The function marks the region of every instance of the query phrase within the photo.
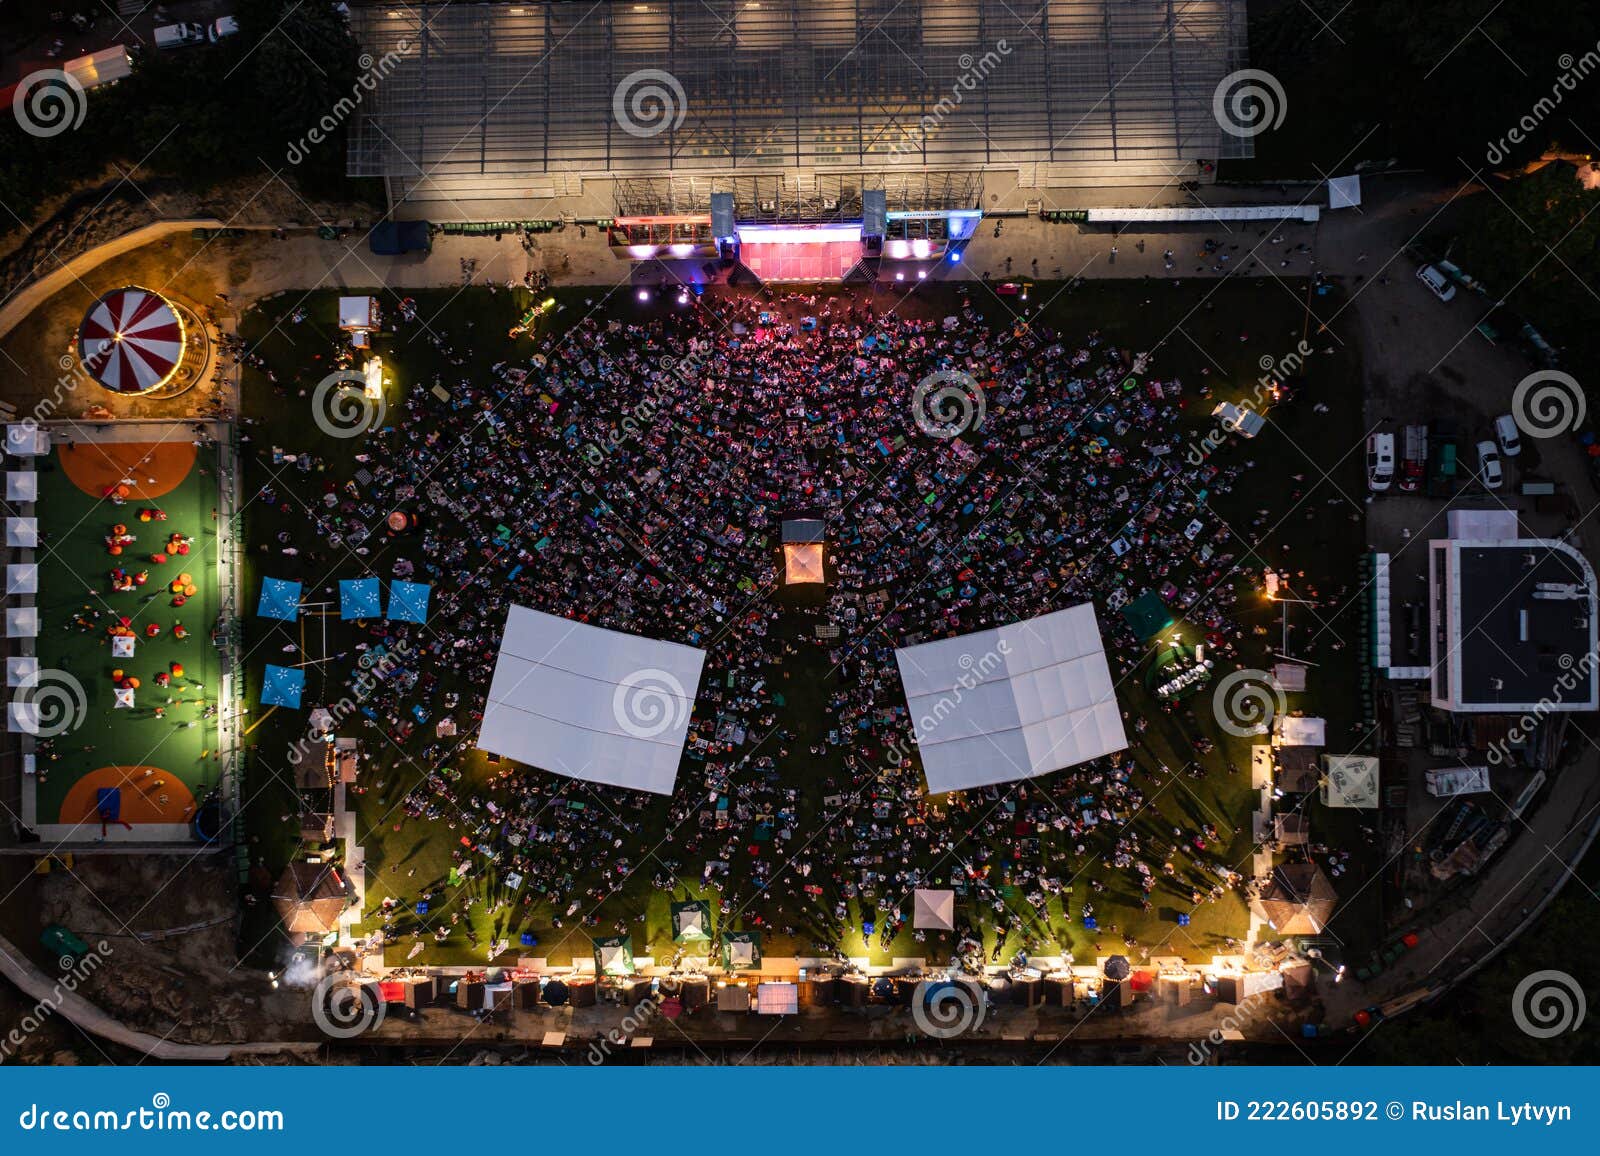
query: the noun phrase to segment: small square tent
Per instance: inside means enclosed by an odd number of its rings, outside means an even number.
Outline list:
[[[728,971],[757,970],[761,967],[761,933],[753,931],[739,931],[722,933],[722,960],[723,968]]]
[[[1297,746],[1320,747],[1325,745],[1325,720],[1321,718],[1285,715],[1278,715],[1274,723],[1273,745],[1280,747],[1293,747]]]
[[[8,471],[6,479],[6,499],[10,502],[35,502],[38,498],[38,477],[36,472],[31,471]]]
[[[947,889],[916,889],[913,898],[913,929],[954,931],[954,891]]]
[[[825,583],[823,546],[819,543],[786,543],[783,548],[785,564],[785,585],[808,584],[821,584]]]
[[[674,943],[697,943],[710,941],[710,905],[701,899],[671,904]]]
[[[631,976],[636,972],[631,936],[611,936],[593,939],[593,951],[596,975],[604,976]]]
[[[40,665],[37,657],[27,656],[10,656],[6,658],[7,686],[11,688],[30,687],[38,682],[40,675]]]
[[[6,426],[6,451],[16,457],[36,457],[49,455],[51,443],[49,432],[33,423],[19,423]]]
[[[1351,755],[1324,755],[1323,760],[1325,773],[1322,781],[1320,797],[1322,803],[1332,808],[1357,809],[1376,809],[1379,805],[1379,761],[1376,757]]]
[[[1141,642],[1151,639],[1171,625],[1175,621],[1165,602],[1156,591],[1147,591],[1122,608],[1121,612],[1125,620]]]
[[[1251,903],[1251,910],[1260,919],[1269,924],[1278,935],[1322,935],[1335,908],[1337,895],[1326,874],[1315,863],[1301,862],[1279,865]]]
[[[756,997],[756,1013],[766,1015],[790,1015],[798,1013],[798,985],[787,982],[758,983]]]
[[[39,705],[35,702],[19,699],[8,704],[8,722],[7,729],[8,733],[38,735],[40,730],[41,711]]]
[[[36,563],[11,563],[7,569],[7,584],[6,591],[7,595],[34,594],[38,592],[38,567]]]
[[[13,548],[36,548],[39,543],[37,518],[31,517],[7,517],[6,522],[6,546]]]
[[[286,932],[294,937],[307,936],[319,938],[338,930],[338,922],[349,903],[348,891],[342,878],[334,866],[295,862],[285,868],[273,891],[272,901]]]
[[[11,607],[6,609],[6,638],[33,638],[39,635],[39,620],[37,607]]]

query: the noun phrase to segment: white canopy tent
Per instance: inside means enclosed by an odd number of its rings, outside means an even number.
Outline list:
[[[758,983],[757,990],[756,1013],[767,1015],[791,1015],[798,1013],[798,987],[795,983],[779,982]]]
[[[916,889],[913,898],[913,928],[920,930],[954,930],[954,891],[947,889]]]
[[[1278,715],[1275,720],[1273,741],[1275,746],[1285,747],[1292,746],[1305,746],[1320,747],[1325,745],[1326,722],[1323,718],[1286,715]]]
[[[31,687],[38,682],[40,667],[39,660],[32,656],[9,656],[6,660],[6,684],[8,688]]]
[[[1029,778],[1075,765],[1128,747],[1092,603],[1084,604],[999,628],[899,649],[896,656],[931,794]]]
[[[32,423],[19,423],[6,426],[6,451],[17,457],[33,457],[44,456],[49,454],[51,442],[49,433],[44,429]]]
[[[755,944],[742,940],[735,940],[727,944],[728,961],[732,968],[747,968],[753,966],[755,962]]]
[[[39,620],[37,607],[10,607],[5,610],[6,620],[6,638],[30,638],[37,637],[39,632]]]
[[[38,592],[38,566],[34,563],[14,563],[7,566],[6,593],[10,595],[33,594]]]
[[[6,545],[13,548],[34,548],[39,544],[37,519],[32,517],[7,517],[6,522]]]
[[[8,703],[8,718],[7,729],[9,733],[37,735],[40,729],[41,713],[39,704],[29,701],[17,700]]]
[[[662,794],[672,792],[705,659],[705,651],[591,626],[515,605],[509,613],[478,739],[479,748],[573,778]]]
[[[6,500],[12,502],[36,502],[38,495],[38,476],[36,472],[30,471],[8,471],[6,478]]]
[[[1376,809],[1380,802],[1379,777],[1379,761],[1376,757],[1353,755],[1325,755],[1323,759],[1325,774],[1321,790],[1321,801],[1329,807],[1352,809]]]

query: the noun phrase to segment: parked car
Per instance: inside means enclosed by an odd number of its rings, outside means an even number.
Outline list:
[[[1456,288],[1442,272],[1431,264],[1425,264],[1418,269],[1417,276],[1431,292],[1442,301],[1450,301],[1456,294]]]
[[[1393,433],[1374,433],[1368,436],[1366,466],[1368,488],[1375,493],[1388,490],[1393,482],[1395,471],[1395,437]]]
[[[1478,476],[1485,488],[1491,490],[1498,490],[1503,482],[1503,473],[1499,454],[1494,442],[1487,440],[1477,443],[1476,448],[1478,459]]]
[[[1520,431],[1512,415],[1504,414],[1495,418],[1494,429],[1501,453],[1506,457],[1514,457],[1520,453]]]
[[[197,23],[176,23],[154,28],[154,41],[157,49],[171,49],[194,45],[207,44],[209,39],[205,25]]]
[[[239,30],[237,18],[233,16],[224,16],[216,19],[208,28],[208,40],[214,44],[229,36],[236,34]]]

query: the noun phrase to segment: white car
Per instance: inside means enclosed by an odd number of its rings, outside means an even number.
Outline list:
[[[1493,441],[1485,440],[1476,444],[1478,459],[1478,477],[1487,490],[1498,490],[1503,482],[1503,474],[1499,453]]]
[[[1494,430],[1501,454],[1506,457],[1514,457],[1520,453],[1520,431],[1512,415],[1504,414],[1494,418]]]
[[[1437,268],[1430,264],[1425,264],[1418,269],[1417,274],[1418,279],[1437,297],[1442,301],[1448,302],[1455,296],[1457,291],[1455,285]]]
[[[1395,469],[1395,437],[1393,433],[1375,433],[1368,436],[1366,465],[1368,485],[1372,492],[1381,492],[1388,490],[1393,482]]]
[[[208,43],[208,36],[206,27],[198,23],[175,23],[155,28],[153,35],[155,45],[159,49],[172,49]]]
[[[215,44],[239,31],[238,19],[233,16],[225,16],[215,19],[207,30],[210,43]]]

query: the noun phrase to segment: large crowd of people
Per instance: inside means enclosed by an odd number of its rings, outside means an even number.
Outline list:
[[[1172,776],[1227,772],[1192,720],[1208,707],[1171,701],[1172,732],[1200,745],[1171,766],[1142,741],[1155,709],[1138,664],[1150,653],[1118,610],[1145,591],[1158,591],[1224,662],[1250,642],[1234,606],[1244,543],[1264,528],[1227,527],[1207,503],[1237,487],[1255,462],[1210,422],[1205,383],[1162,376],[1159,356],[1117,348],[1094,332],[1073,339],[1021,318],[993,325],[967,297],[946,317],[883,309],[871,295],[762,292],[663,300],[628,319],[565,308],[539,327],[534,350],[475,380],[465,349],[494,335],[441,332],[402,308],[385,320],[400,366],[408,343],[431,343],[440,373],[393,390],[381,425],[351,444],[350,461],[281,445],[248,446],[272,477],[254,498],[314,527],[263,545],[278,573],[322,585],[369,571],[434,583],[434,610],[425,626],[379,621],[333,657],[347,667],[377,651],[408,656],[363,704],[372,722],[359,790],[371,822],[456,844],[454,880],[409,878],[403,862],[385,862],[383,929],[392,940],[477,943],[471,905],[489,904],[496,929],[636,930],[641,904],[610,897],[645,878],[676,895],[715,893],[725,926],[763,927],[823,952],[890,944],[906,925],[914,886],[957,886],[966,947],[983,927],[996,931],[994,951],[1042,951],[1089,927],[1097,948],[1142,947],[1103,913],[1117,906],[1189,912],[1243,882],[1224,852],[1235,835],[1215,814],[1181,819],[1149,803]],[[1010,623],[1089,600],[1094,601],[1132,743],[1127,751],[1035,780],[935,799],[926,795],[893,655],[896,647]],[[708,655],[674,796],[655,808],[626,791],[573,781],[580,768],[495,766],[463,775],[511,603],[705,649]],[[826,588],[783,586],[780,523],[792,516],[820,519],[826,532]],[[279,394],[303,406],[315,383],[240,350]],[[331,676],[322,696],[347,693]]]

